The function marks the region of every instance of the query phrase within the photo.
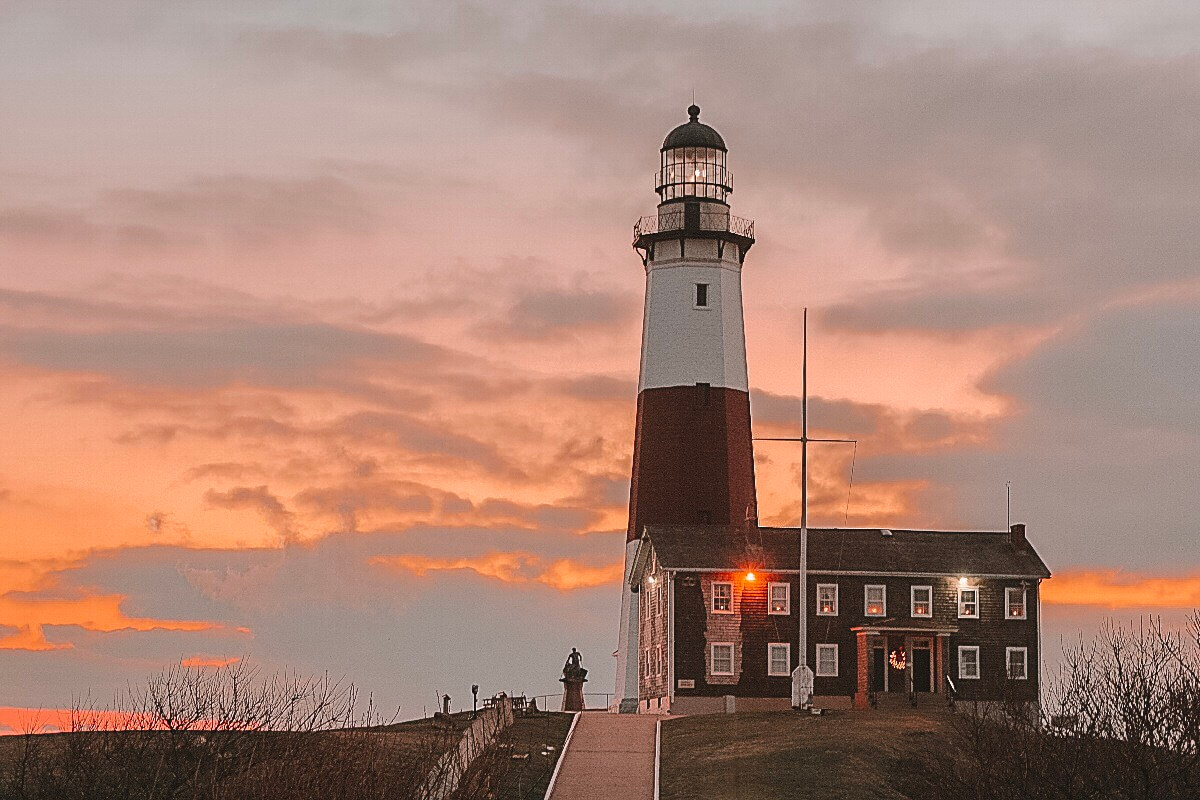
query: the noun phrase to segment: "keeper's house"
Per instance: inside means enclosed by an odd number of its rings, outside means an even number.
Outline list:
[[[646,525],[631,564],[629,589],[639,596],[638,711],[683,713],[788,708],[792,697],[792,672],[799,664],[800,612],[807,614],[807,662],[814,669],[814,704],[867,706],[890,696],[920,702],[921,697],[953,691],[957,699],[1035,701],[1038,695],[1040,582],[1051,575],[1018,524],[1006,532],[954,532],[874,529],[809,529],[807,575],[800,576],[800,532],[797,528],[697,525]]]

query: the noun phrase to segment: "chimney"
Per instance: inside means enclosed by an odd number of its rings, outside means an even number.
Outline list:
[[[1010,528],[1011,541],[1014,547],[1018,549],[1023,549],[1026,545],[1026,525],[1023,523],[1013,523]]]

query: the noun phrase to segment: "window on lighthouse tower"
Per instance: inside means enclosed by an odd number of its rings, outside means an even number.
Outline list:
[[[699,308],[708,307],[708,293],[709,285],[705,283],[695,283],[695,307]]]

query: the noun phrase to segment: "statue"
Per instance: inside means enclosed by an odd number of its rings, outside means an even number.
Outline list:
[[[563,669],[563,676],[566,678],[576,678],[585,681],[588,670],[581,667],[582,655],[573,647],[567,659]]]
[[[586,677],[588,670],[581,666],[582,655],[573,647],[564,666],[560,680],[564,685],[562,711],[583,711],[585,704],[583,690],[583,684],[587,681]]]

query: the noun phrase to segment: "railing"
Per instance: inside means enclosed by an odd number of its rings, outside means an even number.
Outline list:
[[[741,237],[754,239],[755,222],[751,220],[720,212],[700,212],[699,217],[699,231],[725,231]],[[680,210],[641,217],[634,226],[634,241],[645,235],[681,230],[685,230],[685,213]]]
[[[585,710],[607,710],[614,695],[610,693],[584,693],[584,704]],[[557,711],[561,709],[563,693],[547,694],[534,696],[531,700],[536,703],[539,710],[544,711]],[[598,698],[593,700],[588,698]]]

